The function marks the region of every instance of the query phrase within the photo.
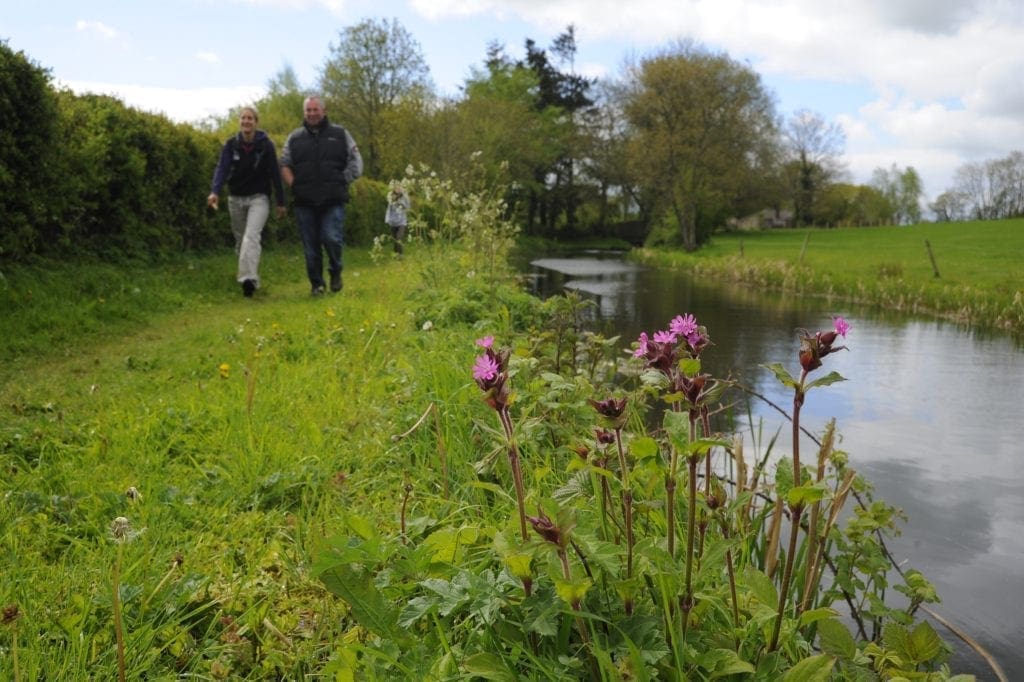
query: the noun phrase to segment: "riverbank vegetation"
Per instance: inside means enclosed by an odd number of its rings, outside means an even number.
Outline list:
[[[65,278],[77,271],[19,268],[3,281],[18,331],[17,358],[0,369],[0,462],[3,472],[0,674],[14,680],[196,676],[208,679],[687,679],[871,679],[898,675],[954,679],[944,664],[949,649],[917,611],[937,598],[925,577],[908,568],[891,576],[883,540],[900,518],[856,473],[856,455],[835,447],[836,424],[815,435],[815,453],[799,453],[798,439],[760,437],[764,425],[746,423],[727,379],[707,376],[700,366],[714,333],[683,313],[637,344],[593,335],[579,323],[586,303],[573,297],[540,301],[521,292],[504,265],[514,228],[494,218],[501,201],[482,195],[455,201],[430,240],[419,230],[401,260],[381,249],[348,251],[344,294],[310,299],[297,253],[268,251],[263,287],[252,301],[237,296],[231,281],[233,255],[184,256],[166,267],[81,268],[90,296],[66,297]],[[842,390],[841,378],[828,370],[829,356],[857,338],[840,319],[795,339],[789,356],[764,360],[794,395],[792,433],[798,434],[800,406],[822,390]],[[427,174],[422,189],[441,186]]]
[[[941,317],[974,328],[1008,331],[1019,338],[1024,336],[1024,266],[1017,254],[1024,253],[1024,219],[926,224],[897,227],[775,230],[717,233],[701,251],[691,254],[676,250],[640,249],[633,254],[639,261],[663,267],[684,267],[700,275],[775,289],[794,295],[832,297],[908,313]]]

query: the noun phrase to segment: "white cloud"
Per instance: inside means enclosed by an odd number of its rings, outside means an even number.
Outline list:
[[[344,16],[346,13],[346,0],[232,0],[237,3],[271,7],[287,10],[305,10],[311,7],[321,6],[333,14],[339,16]]]
[[[151,113],[162,113],[175,122],[196,122],[227,114],[232,107],[253,102],[266,94],[266,86],[208,87],[189,89],[154,87],[129,84],[118,84],[83,81],[58,82],[59,87],[66,87],[79,94],[90,93],[109,95],[116,97],[128,105]]]
[[[93,34],[105,39],[112,39],[118,36],[118,31],[100,21],[80,20],[75,23],[75,29],[80,32],[85,32]]]
[[[210,51],[200,51],[195,54],[195,56],[197,59],[203,62],[211,64],[216,64],[221,62],[220,58],[218,54],[214,52]]]

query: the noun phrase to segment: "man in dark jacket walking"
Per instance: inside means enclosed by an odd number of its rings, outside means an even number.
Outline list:
[[[281,172],[284,182],[292,188],[295,212],[303,244],[307,272],[313,296],[323,295],[325,288],[323,273],[323,252],[327,252],[331,291],[336,292],[342,289],[342,257],[345,205],[349,198],[349,185],[362,175],[363,162],[355,142],[346,130],[328,120],[324,105],[319,97],[311,96],[305,99],[303,125],[292,132],[285,143],[281,157]]]

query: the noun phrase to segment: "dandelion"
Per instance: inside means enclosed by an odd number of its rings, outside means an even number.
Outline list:
[[[221,379],[226,379],[229,377],[230,369],[230,365],[227,363],[221,363],[218,367],[219,372]]]
[[[433,322],[430,320],[426,320],[422,325],[421,327],[422,331],[431,331],[433,328]]]
[[[126,490],[125,495],[130,502],[142,502],[142,495],[135,486],[131,486]]]

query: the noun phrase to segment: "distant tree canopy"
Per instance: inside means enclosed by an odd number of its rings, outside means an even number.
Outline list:
[[[382,150],[387,143],[385,136],[385,120],[389,112],[407,100],[422,100],[432,91],[428,68],[423,58],[420,47],[411,34],[394,19],[390,21],[367,19],[340,31],[338,42],[330,46],[330,53],[321,70],[319,84],[330,118],[350,129],[357,141],[364,159],[366,176],[380,178]]]
[[[1024,152],[1017,150],[1003,158],[964,164],[956,170],[953,186],[938,196],[930,207],[936,215],[937,219],[947,221],[974,220],[988,220],[1024,216]]]
[[[728,57],[683,43],[632,67],[624,95],[623,109],[633,132],[627,148],[627,159],[636,178],[650,189],[655,211],[663,212],[676,229],[679,243],[688,251],[695,250],[715,225],[723,221],[760,159],[770,153],[776,134],[774,106],[757,73]]]
[[[800,110],[783,120],[775,114],[773,96],[750,66],[692,43],[677,43],[630,62],[617,77],[598,80],[576,73],[577,37],[571,24],[545,48],[527,37],[519,57],[492,43],[455,96],[437,96],[418,43],[397,20],[364,19],[340,30],[314,83],[302,84],[289,64],[268,79],[266,94],[196,128],[135,110],[113,98],[55,91],[47,70],[0,41],[0,259],[74,249],[152,258],[184,248],[202,248],[230,243],[226,214],[206,212],[203,203],[219,148],[237,130],[240,107],[253,104],[261,114],[259,124],[279,146],[302,119],[304,98],[313,92],[323,95],[329,117],[352,131],[365,159],[365,178],[356,190],[346,234],[354,244],[367,241],[381,228],[377,207],[387,181],[404,177],[408,169],[435,171],[461,193],[487,185],[504,187],[508,215],[528,234],[548,237],[609,236],[694,249],[733,219],[772,213],[783,223],[828,226],[919,222],[923,184],[914,167],[877,168],[865,186],[845,182],[843,129],[813,111]],[[994,219],[1024,215],[1024,152],[1014,151],[1004,158],[966,164],[958,168],[954,183],[928,206],[938,220]],[[283,223],[267,233],[294,234]]]

